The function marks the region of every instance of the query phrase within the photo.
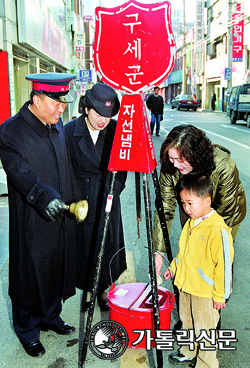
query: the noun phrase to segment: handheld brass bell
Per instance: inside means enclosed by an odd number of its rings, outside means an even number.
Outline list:
[[[87,215],[88,211],[88,202],[85,200],[78,201],[80,202],[70,204],[69,206],[65,204],[65,209],[69,210],[70,212],[70,213],[74,214],[78,222],[83,222]]]

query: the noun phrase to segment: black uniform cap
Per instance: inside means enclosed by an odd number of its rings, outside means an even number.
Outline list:
[[[97,83],[90,89],[86,91],[85,98],[87,103],[99,114],[104,117],[111,117],[115,116],[118,112],[120,107],[120,103],[116,93],[114,89],[111,87],[103,83]]]
[[[26,75],[25,79],[32,81],[32,89],[37,92],[44,94],[53,99],[59,102],[65,103],[69,103],[73,102],[73,99],[69,93],[70,84],[72,80],[73,80],[77,77],[75,74],[65,73],[37,73],[33,74]]]

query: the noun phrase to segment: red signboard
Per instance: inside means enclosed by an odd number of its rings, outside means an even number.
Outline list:
[[[2,51],[1,53],[0,51],[0,60],[1,80],[1,89],[0,110],[1,112],[0,117],[0,124],[1,124],[7,119],[10,117],[10,105],[9,88],[8,67],[8,56],[6,51]]]
[[[157,165],[152,139],[151,135],[144,101],[140,94],[136,94],[132,95],[124,95],[122,98],[121,107],[119,113],[117,126],[116,130],[111,154],[108,169],[110,171],[127,171],[147,173],[151,173]]]
[[[234,62],[243,61],[243,48],[244,28],[244,13],[241,12],[241,4],[237,4],[236,7],[236,11],[233,15],[232,35],[233,51],[232,49],[233,60]]]
[[[83,52],[85,50],[84,46],[75,46],[75,51],[78,52]]]
[[[167,1],[151,4],[144,4],[132,0],[122,5],[112,8],[96,7],[96,25],[94,47],[94,60],[95,68],[103,81],[116,89],[124,91],[128,93],[140,93],[158,85],[168,77],[172,70],[176,60],[176,46],[171,25],[171,4]]]

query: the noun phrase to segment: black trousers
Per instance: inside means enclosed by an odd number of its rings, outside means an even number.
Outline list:
[[[16,333],[21,343],[26,344],[39,340],[40,336],[40,330],[43,328],[55,328],[59,327],[64,323],[60,316],[62,309],[61,297],[55,299],[51,304],[48,309],[46,317],[42,317],[40,316],[32,310],[22,308],[12,301],[13,326]]]

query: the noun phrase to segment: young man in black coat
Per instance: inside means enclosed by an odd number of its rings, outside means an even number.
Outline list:
[[[156,121],[156,136],[160,136],[160,123],[161,119],[163,116],[164,105],[163,98],[159,93],[160,91],[159,87],[155,87],[154,90],[154,94],[151,94],[148,98],[146,102],[146,104],[148,108],[151,112],[151,120],[150,125],[151,135],[153,135],[154,127]]]
[[[69,84],[76,76],[71,74],[53,73],[27,75],[26,79],[33,81],[33,89],[31,93],[31,100],[25,103],[17,114],[6,121],[0,126],[0,147],[2,164],[7,175],[9,204],[9,294],[12,302],[13,320],[14,328],[27,354],[37,357],[45,353],[45,349],[40,341],[40,330],[46,330],[50,329],[60,334],[69,334],[75,331],[74,327],[65,323],[60,316],[63,301],[75,294],[75,260],[74,221],[65,210],[65,205],[80,199],[80,195],[74,177],[69,158],[63,130],[63,126],[60,116],[65,109],[66,103],[72,101],[69,95]]]

